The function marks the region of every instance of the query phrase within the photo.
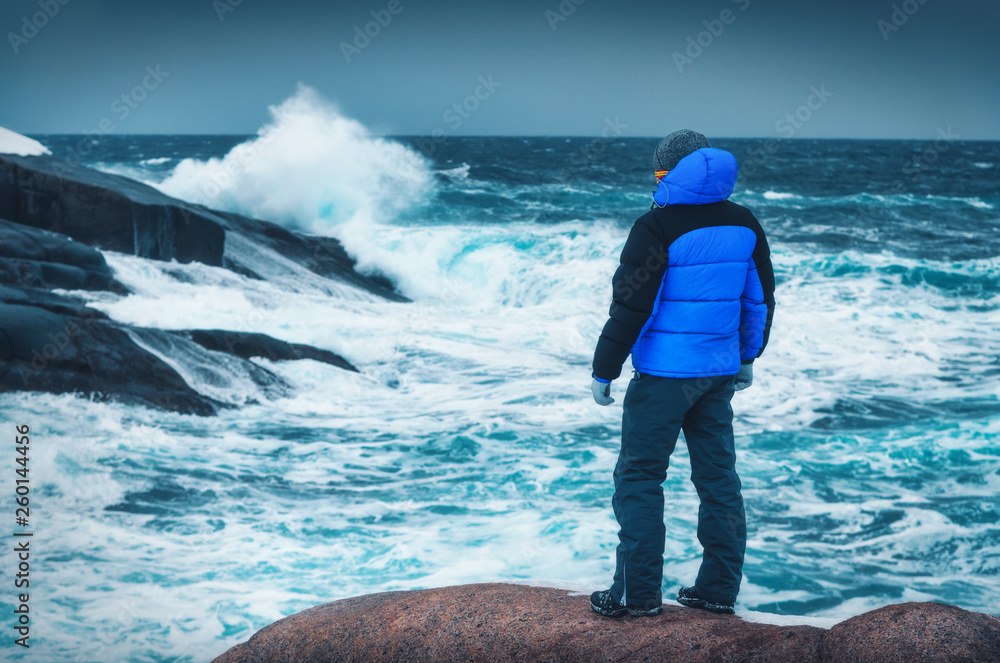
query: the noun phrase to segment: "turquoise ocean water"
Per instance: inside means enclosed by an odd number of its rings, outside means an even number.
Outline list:
[[[165,329],[214,328],[258,332],[339,352],[361,369],[356,375],[310,361],[260,364],[290,381],[295,392],[271,398],[225,366],[197,367],[164,353],[195,389],[242,407],[205,419],[65,396],[21,393],[0,396],[0,426],[30,423],[33,433],[32,651],[3,646],[15,660],[204,661],[278,618],[316,604],[369,592],[502,580],[589,590],[609,585],[617,530],[610,505],[625,380],[613,385],[618,403],[602,409],[590,400],[589,363],[610,300],[610,279],[630,224],[650,206],[652,138],[452,138],[436,143],[414,137],[378,138],[329,109],[299,104],[252,136],[117,136],[86,144],[81,136],[37,136],[60,157],[83,152],[87,164],[149,182],[174,196],[340,238],[363,270],[385,274],[413,303],[387,303],[322,279],[260,281],[199,264],[160,263],[108,251],[104,256],[133,294],[79,293],[115,320]],[[750,537],[739,609],[830,623],[891,602],[934,600],[1000,616],[1000,144],[937,140],[922,141],[712,140],[737,155],[744,170],[733,199],[757,213],[770,237],[777,278],[777,306],[770,346],[755,368],[755,385],[733,399]],[[694,534],[697,505],[684,446],[679,444],[667,480],[665,596],[694,578],[701,554]],[[13,453],[3,460],[4,486],[12,487]],[[0,608],[11,625],[12,594],[0,593]],[[16,561],[6,552],[6,577]]]

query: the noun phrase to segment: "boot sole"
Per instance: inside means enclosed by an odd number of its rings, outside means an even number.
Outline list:
[[[685,598],[676,598],[677,602],[688,607],[706,610],[718,614],[735,614],[735,607],[730,607],[719,604],[710,603],[701,599]]]
[[[655,608],[648,610],[644,610],[624,607],[609,611],[599,608],[592,603],[591,604],[593,611],[604,616],[615,617],[620,617],[627,614],[633,616],[654,616],[662,613],[662,607]]]

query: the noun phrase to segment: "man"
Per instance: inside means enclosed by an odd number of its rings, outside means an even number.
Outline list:
[[[635,371],[624,398],[621,451],[614,472],[613,509],[620,527],[614,582],[609,590],[592,593],[592,609],[605,616],[654,615],[662,611],[661,582],[665,539],[663,481],[679,432],[683,429],[690,456],[693,482],[700,498],[698,538],[705,552],[695,584],[680,589],[676,599],[684,605],[732,615],[741,580],[746,540],[745,515],[737,472],[730,401],[734,392],[752,384],[752,363],[766,347],[774,308],[774,278],[764,231],[750,210],[729,201],[739,168],[732,153],[712,148],[704,135],[685,129],[668,135],[655,150],[654,167],[658,185],[651,210],[634,222],[613,278],[613,304],[594,353],[592,392],[599,405],[611,404],[611,381],[619,377],[623,363],[630,353]]]

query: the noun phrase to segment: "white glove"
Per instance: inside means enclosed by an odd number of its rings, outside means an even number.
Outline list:
[[[615,400],[610,396],[611,382],[602,382],[595,378],[594,378],[591,386],[594,399],[597,404],[604,406],[610,405]]]
[[[734,387],[736,391],[745,389],[751,386],[753,381],[752,363],[747,364],[742,364],[739,372],[735,375],[734,382]]]

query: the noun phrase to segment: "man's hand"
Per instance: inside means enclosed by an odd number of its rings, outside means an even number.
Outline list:
[[[734,382],[734,387],[736,391],[745,389],[751,386],[753,381],[752,363],[747,364],[742,364],[739,372],[735,375]]]
[[[605,406],[609,405],[615,401],[610,396],[611,382],[603,382],[595,377],[592,382],[592,392],[595,402],[600,405]]]

